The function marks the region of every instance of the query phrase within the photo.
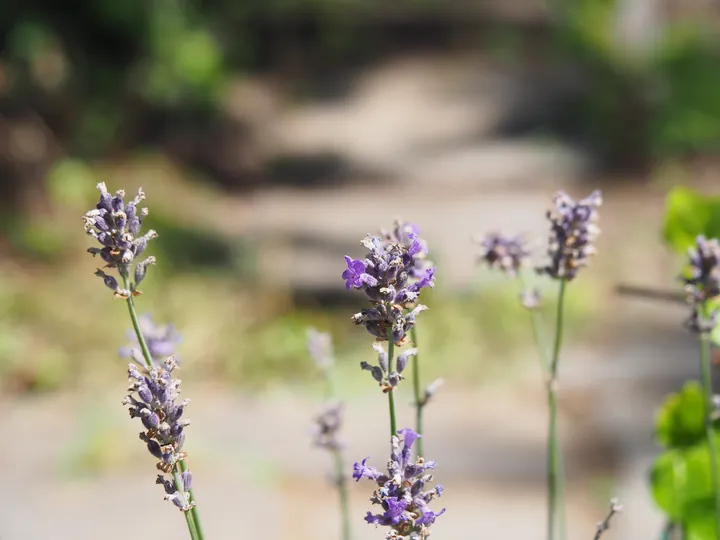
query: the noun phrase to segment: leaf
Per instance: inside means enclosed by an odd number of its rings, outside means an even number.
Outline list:
[[[686,383],[680,391],[670,395],[656,415],[655,426],[655,434],[657,442],[667,448],[679,448],[690,447],[703,440],[705,435],[704,428],[704,401],[703,390],[697,382],[691,381]]]
[[[666,209],[663,230],[663,236],[666,243],[677,252],[683,253],[692,245],[698,235],[704,235],[709,238],[720,237],[720,197],[705,196],[685,187],[679,186],[671,190],[666,199]]]
[[[660,508],[664,510],[673,521],[685,523],[692,518],[696,521],[700,521],[705,513],[702,509],[710,505],[710,515],[712,516],[713,499],[710,480],[709,457],[708,448],[704,443],[691,448],[682,450],[676,449],[666,451],[657,458],[651,471],[651,482],[653,497]]]

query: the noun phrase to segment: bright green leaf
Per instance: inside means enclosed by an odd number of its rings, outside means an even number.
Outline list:
[[[666,198],[666,209],[663,235],[666,242],[672,249],[678,252],[683,252],[694,243],[695,238],[699,235],[704,235],[709,238],[720,236],[720,197],[705,196],[685,187],[679,186],[672,189]]]
[[[692,381],[686,383],[679,393],[670,394],[656,416],[655,425],[655,433],[658,443],[669,448],[679,448],[691,446],[701,441],[704,437],[704,398],[702,389],[698,383]]]

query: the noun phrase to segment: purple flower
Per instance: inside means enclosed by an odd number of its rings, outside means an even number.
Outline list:
[[[89,210],[83,217],[86,233],[96,239],[100,247],[92,247],[87,250],[94,256],[99,255],[108,268],[116,268],[129,290],[119,287],[116,281],[108,281],[108,276],[100,270],[95,274],[102,278],[107,286],[113,290],[116,296],[126,298],[131,294],[141,294],[136,288],[144,278],[148,267],[156,262],[153,256],[138,262],[138,257],[144,252],[149,241],[158,236],[155,231],[149,230],[146,234],[139,236],[142,221],[148,214],[146,207],[138,211],[137,206],[146,196],[140,188],[136,196],[125,204],[125,192],[119,189],[113,197],[108,193],[105,183],[100,183],[96,186],[100,193],[100,198],[94,209]],[[135,262],[135,269],[131,273],[131,266]],[[134,277],[134,283],[129,282]]]
[[[489,268],[499,270],[510,276],[515,276],[524,265],[529,254],[525,248],[522,241],[519,237],[512,238],[503,236],[496,233],[489,233],[480,243],[482,250],[480,254],[479,260],[487,264]]]
[[[377,285],[377,280],[373,277],[366,273],[366,264],[360,260],[354,260],[348,256],[344,256],[348,268],[342,273],[342,278],[346,280],[346,289],[350,289],[351,287],[360,288],[364,285],[374,286]]]
[[[575,278],[579,269],[587,265],[591,256],[595,254],[595,248],[593,243],[600,231],[596,224],[598,217],[598,209],[602,202],[602,197],[600,191],[596,190],[586,198],[576,202],[564,192],[560,191],[554,197],[555,208],[547,212],[547,217],[550,222],[551,228],[548,249],[549,262],[545,267],[536,268],[538,272],[547,274],[554,279],[564,279],[569,281]]]
[[[365,457],[360,464],[355,462],[353,466],[353,473],[352,477],[357,481],[364,477],[370,479],[375,480],[381,475],[377,469],[371,467],[367,467],[366,464],[369,457]]]
[[[364,239],[362,243],[369,251],[364,261],[345,258],[348,268],[342,276],[346,281],[346,288],[354,287],[363,290],[372,306],[354,315],[353,322],[366,328],[368,332],[381,340],[392,340],[400,346],[407,341],[406,336],[415,323],[415,317],[426,307],[417,305],[421,288],[433,285],[434,268],[426,268],[418,275],[419,266],[426,249],[417,237],[416,233],[411,231],[397,230],[394,234],[387,234],[385,239],[369,236]]]
[[[720,295],[720,244],[717,239],[707,239],[703,236],[698,236],[693,247],[688,250],[688,266],[685,274],[682,279],[684,283],[691,309],[691,316],[685,321],[685,326],[694,333],[703,334],[710,333],[716,325],[718,316],[717,311],[711,302]]]
[[[190,471],[186,471],[180,476],[184,489],[178,492],[172,478],[175,473],[179,474],[178,463],[186,454],[182,449],[185,438],[185,429],[191,422],[182,418],[183,412],[189,403],[189,399],[178,403],[180,388],[180,380],[173,377],[171,372],[178,366],[171,356],[159,368],[153,367],[148,371],[139,369],[135,364],[128,364],[128,374],[131,382],[129,395],[122,402],[127,406],[131,418],[140,418],[145,430],[140,433],[140,439],[144,441],[151,455],[158,459],[157,468],[169,477],[158,476],[157,484],[162,484],[167,494],[165,498],[175,504],[185,513],[195,505],[190,501],[189,490],[192,477]]]
[[[307,336],[307,347],[310,355],[316,364],[321,370],[325,371],[331,367],[334,362],[334,356],[331,335],[328,333],[320,332],[313,328],[308,328],[306,332]]]
[[[411,461],[411,447],[420,435],[409,429],[398,430],[398,436],[391,437],[391,453],[386,474],[380,474],[377,470],[367,467],[365,458],[361,464],[355,463],[353,477],[358,481],[364,477],[373,480],[378,486],[370,500],[373,504],[381,507],[383,511],[377,513],[367,512],[365,519],[368,523],[389,528],[388,538],[404,537],[417,538],[426,538],[430,535],[429,529],[435,521],[446,509],[434,513],[428,505],[436,498],[442,495],[443,489],[439,484],[433,489],[425,489],[433,480],[432,474],[427,472],[435,468],[435,462],[426,461],[420,456],[415,461]],[[400,449],[400,436],[403,440],[403,447]]]

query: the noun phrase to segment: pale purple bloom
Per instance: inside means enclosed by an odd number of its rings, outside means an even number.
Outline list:
[[[490,233],[479,243],[482,249],[478,260],[487,264],[489,268],[499,270],[510,276],[515,276],[524,265],[529,255],[522,241],[519,237],[506,237],[496,233]]]
[[[306,332],[307,336],[307,346],[309,354],[319,368],[324,371],[330,368],[334,362],[334,356],[331,335],[328,333],[320,332],[313,328],[308,328]]]
[[[593,243],[600,231],[596,224],[598,217],[598,209],[602,202],[602,197],[600,191],[596,190],[586,198],[576,202],[563,191],[558,192],[554,198],[555,208],[546,214],[551,226],[548,250],[549,264],[536,270],[541,273],[545,273],[555,279],[571,280],[575,278],[579,269],[587,265],[591,256],[596,252]]]
[[[181,474],[183,492],[178,491],[172,479],[173,473],[178,471],[178,462],[185,458],[186,453],[182,449],[185,438],[185,429],[191,421],[181,418],[190,400],[178,402],[180,391],[180,380],[173,377],[172,372],[177,364],[171,356],[159,367],[153,367],[148,371],[139,369],[135,364],[129,364],[128,373],[131,383],[129,390],[131,393],[122,401],[128,408],[131,418],[139,418],[145,429],[140,435],[140,439],[145,442],[148,450],[158,461],[157,468],[169,477],[159,475],[157,482],[163,486],[167,494],[165,498],[187,513],[194,505],[190,500],[189,492],[192,476],[188,470]]]
[[[316,424],[314,438],[314,444],[319,447],[334,451],[342,449],[343,445],[338,436],[340,430],[342,425],[342,413],[343,405],[339,402],[329,401],[324,406],[320,414],[316,416],[315,421]]]
[[[100,270],[95,274],[103,279],[106,286],[115,292],[116,297],[126,298],[133,294],[140,294],[136,287],[145,277],[148,267],[156,262],[152,256],[142,261],[138,261],[139,256],[144,252],[149,241],[158,236],[152,229],[142,236],[139,235],[142,222],[148,213],[146,207],[138,210],[137,206],[146,196],[140,188],[136,196],[125,204],[125,192],[119,189],[113,197],[108,191],[104,183],[100,183],[96,186],[100,193],[100,198],[94,209],[89,210],[83,217],[86,233],[96,239],[100,246],[87,249],[93,256],[99,255],[105,263],[105,268],[117,268],[121,277],[128,282],[127,287],[120,287],[117,281]],[[136,268],[131,272],[133,261]],[[134,278],[134,283],[129,281]]]
[[[382,511],[376,513],[368,512],[365,519],[368,523],[389,528],[388,538],[402,537],[419,538],[427,538],[430,534],[429,529],[439,515],[444,513],[445,509],[435,513],[428,505],[437,497],[442,496],[443,488],[439,485],[430,489],[426,489],[433,480],[432,474],[427,472],[435,468],[435,461],[426,461],[420,456],[414,462],[411,458],[411,450],[414,443],[420,436],[411,429],[398,430],[398,436],[391,437],[391,453],[385,474],[367,466],[367,457],[360,463],[355,463],[353,477],[359,481],[362,477],[375,481],[378,487],[370,499],[373,504],[381,507]],[[403,447],[400,449],[400,437],[403,437]]]
[[[711,301],[720,295],[720,244],[717,239],[707,239],[703,236],[698,236],[693,247],[688,250],[688,267],[683,280],[691,308],[691,314],[685,323],[686,327],[693,332],[700,334],[706,334],[712,331],[716,326],[718,317],[717,310],[711,305]]]

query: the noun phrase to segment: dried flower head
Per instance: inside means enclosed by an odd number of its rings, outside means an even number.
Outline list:
[[[171,356],[158,368],[153,367],[148,371],[142,371],[134,364],[129,364],[128,371],[130,383],[129,389],[130,394],[122,401],[128,407],[131,418],[139,418],[145,429],[140,435],[140,439],[146,443],[148,451],[158,460],[157,468],[169,478],[159,475],[157,483],[164,485],[166,497],[185,513],[193,507],[189,497],[189,492],[192,476],[189,470],[179,475],[178,462],[186,457],[186,453],[182,449],[185,438],[185,428],[190,424],[189,420],[182,418],[185,409],[189,403],[187,399],[177,403],[180,392],[180,380],[173,377],[172,372],[178,366]],[[181,484],[173,479],[174,474],[182,478]]]
[[[321,332],[313,328],[308,328],[306,332],[307,334],[307,345],[308,351],[318,368],[324,371],[328,370],[334,363],[334,354],[331,335],[329,333]]]
[[[179,359],[175,354],[176,346],[182,341],[182,337],[173,324],[157,325],[153,322],[151,314],[144,314],[139,317],[139,324],[141,332],[145,339],[151,356],[157,367],[164,359],[170,356],[174,356],[175,360],[179,363]],[[120,357],[129,358],[135,360],[141,367],[146,365],[139,347],[138,339],[134,330],[128,330],[126,335],[128,340],[132,345],[123,347],[119,350]]]
[[[426,287],[434,287],[435,268],[427,268],[421,277],[415,280],[410,277],[416,268],[416,256],[425,249],[414,233],[408,233],[413,242],[408,246],[398,243],[383,242],[380,238],[369,236],[361,243],[370,251],[364,260],[355,260],[346,256],[347,269],[343,272],[342,277],[346,282],[346,288],[353,288],[364,291],[373,306],[353,315],[353,323],[364,326],[369,332],[380,340],[392,339],[394,343],[400,345],[406,342],[406,335],[414,325],[416,316],[427,308],[417,304],[421,290]]]
[[[436,513],[430,509],[429,504],[433,499],[442,495],[443,489],[440,484],[431,489],[425,489],[433,480],[433,476],[427,472],[436,468],[435,461],[426,461],[420,456],[414,462],[411,458],[412,446],[419,436],[412,429],[401,429],[391,440],[391,452],[386,474],[366,465],[368,458],[354,464],[353,478],[358,481],[362,478],[367,478],[375,482],[378,488],[370,499],[373,504],[381,506],[383,512],[374,514],[368,510],[365,520],[369,523],[389,528],[388,538],[408,537],[412,540],[420,540],[430,537],[430,528],[438,516],[444,513],[445,509]],[[400,450],[400,437],[404,443]]]
[[[563,191],[558,192],[554,198],[555,209],[548,211],[547,216],[551,226],[548,249],[549,263],[546,267],[537,268],[538,272],[545,273],[555,279],[573,280],[579,269],[587,265],[590,257],[596,253],[593,243],[600,231],[596,224],[598,219],[598,209],[602,202],[601,192],[597,190],[584,199],[576,202]]]
[[[484,262],[491,269],[499,270],[510,276],[515,276],[525,264],[530,253],[525,247],[520,237],[505,237],[497,233],[490,233],[486,237],[479,241],[481,248],[481,252],[479,256],[479,262]]]
[[[320,414],[316,416],[315,423],[314,444],[319,447],[329,450],[341,450],[344,445],[338,436],[342,425],[342,420],[343,404],[337,401],[329,401],[324,405]]]
[[[87,234],[95,238],[101,247],[92,247],[87,250],[94,256],[99,255],[106,264],[105,268],[116,268],[123,280],[122,288],[116,279],[98,268],[96,275],[102,278],[106,286],[114,291],[116,297],[124,298],[141,293],[136,288],[144,278],[148,267],[156,262],[153,256],[141,261],[136,260],[144,252],[149,241],[158,236],[152,229],[140,236],[140,231],[143,220],[148,214],[147,208],[138,209],[138,205],[146,196],[140,188],[135,197],[125,204],[125,192],[119,189],[113,197],[107,190],[105,183],[100,183],[96,186],[100,193],[100,198],[95,208],[87,212],[83,217]],[[135,263],[132,275],[129,269]],[[132,277],[134,281],[125,285]]]
[[[713,330],[717,321],[717,311],[710,302],[720,295],[720,245],[717,239],[707,239],[703,236],[697,236],[694,246],[688,249],[688,266],[686,275],[682,277],[688,297],[688,301],[691,307],[691,314],[685,324],[687,328],[696,333],[707,334]]]

